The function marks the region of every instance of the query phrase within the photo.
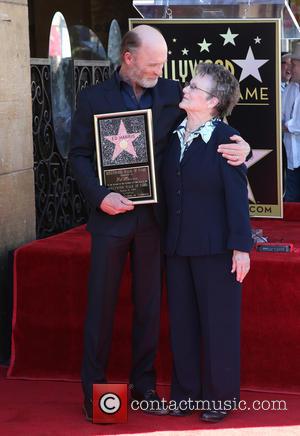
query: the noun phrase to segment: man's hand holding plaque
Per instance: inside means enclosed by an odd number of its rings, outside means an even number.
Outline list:
[[[100,209],[104,212],[110,215],[114,215],[127,212],[134,209],[134,206],[132,201],[122,196],[121,194],[117,193],[111,192],[103,199],[100,205]]]

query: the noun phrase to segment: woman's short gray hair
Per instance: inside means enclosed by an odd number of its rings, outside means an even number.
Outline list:
[[[238,102],[240,98],[240,89],[238,81],[230,71],[220,65],[209,63],[199,63],[197,67],[196,74],[202,77],[207,76],[211,78],[212,82],[212,89],[210,89],[210,93],[217,98],[219,101],[216,107],[218,114],[222,119],[225,115],[230,115],[233,109]]]

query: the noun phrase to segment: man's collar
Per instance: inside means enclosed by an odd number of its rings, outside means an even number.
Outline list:
[[[114,71],[116,81],[119,87],[121,87],[121,82],[123,82],[122,77],[121,79],[120,71],[121,67],[119,65],[115,71],[115,73]]]
[[[124,84],[128,86],[132,87],[131,83],[125,80],[124,79],[120,73],[121,67],[120,65],[115,71],[115,75],[116,79],[117,82],[120,87]]]

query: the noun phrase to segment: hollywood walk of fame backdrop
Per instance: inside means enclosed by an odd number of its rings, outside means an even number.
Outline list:
[[[137,204],[153,203],[157,201],[154,161],[152,131],[152,112],[150,108],[146,110],[142,110],[105,114],[94,115],[98,173],[100,183],[108,187],[113,191],[120,193]]]
[[[163,71],[163,77],[179,81],[183,84],[193,78],[198,62],[211,62],[223,65],[232,72],[239,81],[241,92],[241,97],[238,105],[228,119],[229,124],[236,128],[250,144],[253,152],[252,158],[247,162],[248,174],[249,211],[251,216],[264,217],[282,217],[281,138],[280,93],[280,19],[261,19],[251,20],[246,19],[192,20],[174,19],[170,20],[144,19],[129,19],[129,25],[130,29],[141,23],[152,25],[159,29],[166,39],[168,46],[168,60]]]

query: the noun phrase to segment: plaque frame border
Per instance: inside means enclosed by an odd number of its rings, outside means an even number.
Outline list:
[[[94,124],[95,138],[97,162],[98,177],[101,185],[103,186],[104,181],[102,160],[100,150],[100,134],[99,130],[98,119],[125,118],[138,115],[144,115],[146,138],[149,154],[148,152],[148,161],[150,178],[151,198],[147,199],[130,199],[135,205],[142,204],[154,204],[158,202],[155,168],[154,153],[153,128],[152,109],[140,109],[142,110],[126,111],[98,114],[94,114]],[[145,162],[143,164],[139,166],[145,166]],[[131,165],[136,167],[136,164]]]

